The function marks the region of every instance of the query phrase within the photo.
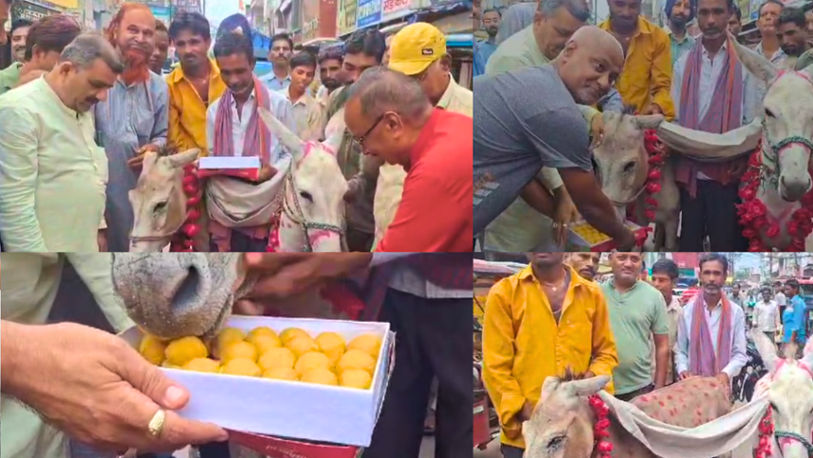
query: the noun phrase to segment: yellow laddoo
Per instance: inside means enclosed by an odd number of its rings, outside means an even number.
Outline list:
[[[374,334],[363,334],[356,337],[349,342],[347,346],[347,350],[353,349],[362,351],[376,359],[377,359],[381,345],[381,341],[380,337]]]
[[[218,361],[208,358],[195,358],[186,363],[182,369],[194,371],[203,372],[217,373],[219,369],[220,365]]]
[[[322,368],[314,368],[305,372],[300,379],[302,382],[329,385],[337,385],[338,383],[336,375],[328,369]]]
[[[331,366],[335,366],[339,359],[345,351],[345,341],[340,335],[334,332],[324,332],[319,334],[315,340],[320,350],[329,358]]]
[[[245,341],[238,341],[240,342],[235,342],[225,347],[222,352],[221,359],[224,363],[237,358],[242,358],[251,360],[257,362],[258,352],[255,346]]]
[[[311,337],[307,332],[300,328],[287,328],[280,333],[279,337],[283,344],[285,345],[292,340],[299,337]]]
[[[347,369],[340,374],[340,385],[342,386],[361,389],[368,389],[372,381],[372,377],[367,371],[360,369]]]
[[[216,356],[220,356],[221,350],[236,342],[243,341],[246,336],[244,331],[237,328],[229,327],[221,330],[217,336],[215,345],[213,346],[212,353]]]
[[[330,369],[330,362],[327,356],[319,352],[312,351],[303,354],[296,362],[294,368],[297,374],[301,376],[308,370],[316,368],[321,368]]]
[[[265,378],[287,380],[298,381],[297,373],[293,369],[286,367],[276,367],[267,370],[263,372],[262,377]]]
[[[142,339],[139,345],[139,352],[146,360],[155,365],[159,365],[163,362],[165,355],[164,355],[166,344],[155,336],[147,334]]]
[[[298,337],[291,340],[285,345],[288,348],[298,357],[308,352],[313,351],[318,351],[318,347],[314,340],[311,337],[308,336],[304,337]]]
[[[346,352],[339,360],[337,367],[339,373],[349,369],[362,369],[371,374],[374,371],[376,362],[369,354],[361,350],[351,349]]]
[[[290,349],[283,347],[275,347],[265,352],[259,359],[259,365],[263,370],[267,370],[280,367],[284,368],[293,369],[296,358],[292,351]]]
[[[251,336],[246,340],[255,346],[259,355],[261,355],[270,349],[281,346],[280,340],[275,336],[260,334],[261,335]]]
[[[220,372],[226,374],[259,377],[262,373],[261,368],[252,360],[244,358],[237,358],[229,361],[220,368]]]
[[[195,358],[204,358],[208,356],[208,350],[202,340],[197,337],[189,336],[174,340],[167,345],[165,349],[165,356],[168,363],[178,366],[182,366],[189,361]]]
[[[265,326],[261,326],[255,328],[250,331],[246,340],[250,341],[254,338],[258,336],[263,335],[271,337],[279,338],[277,334],[274,330],[269,327]]]

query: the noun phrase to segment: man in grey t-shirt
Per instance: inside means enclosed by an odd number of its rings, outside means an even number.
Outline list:
[[[609,90],[623,66],[623,52],[619,43],[608,33],[594,26],[586,26],[576,31],[560,55],[551,64],[508,72],[492,77],[479,78],[475,80],[474,119],[474,234],[479,233],[519,195],[541,213],[552,215],[553,203],[550,195],[534,177],[543,166],[557,168],[566,187],[579,211],[591,225],[614,238],[619,247],[631,247],[635,241],[633,235],[618,218],[614,208],[602,191],[593,173],[586,123],[576,104],[592,105]]]

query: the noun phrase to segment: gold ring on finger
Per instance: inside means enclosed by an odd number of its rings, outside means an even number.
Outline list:
[[[159,408],[157,412],[153,416],[149,422],[148,427],[148,432],[152,437],[157,438],[161,435],[162,430],[163,430],[166,418],[166,412],[162,409]]]

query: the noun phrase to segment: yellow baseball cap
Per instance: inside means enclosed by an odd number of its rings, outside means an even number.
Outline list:
[[[446,40],[444,34],[436,27],[426,22],[418,22],[406,26],[393,36],[390,46],[390,54],[388,68],[409,75],[415,75],[421,73],[433,62],[446,54]]]

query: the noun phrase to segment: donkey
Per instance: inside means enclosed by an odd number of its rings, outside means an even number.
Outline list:
[[[293,158],[287,169],[278,171],[283,175],[282,195],[279,201],[278,222],[271,235],[272,240],[279,240],[275,251],[312,251],[331,252],[342,251],[344,230],[344,196],[348,188],[335,156],[341,137],[333,136],[323,143],[303,141],[267,110],[260,108],[259,113],[262,120]],[[129,194],[134,210],[134,222],[130,251],[139,252],[159,251],[166,246],[184,222],[187,212],[187,198],[183,192],[184,167],[197,159],[198,150],[191,150],[162,158],[150,153],[145,157],[143,169],[136,186]],[[207,240],[194,244],[197,251],[209,251],[207,230],[201,230]]]
[[[670,161],[665,159],[660,170],[660,191],[653,193],[651,198],[657,201],[657,208],[653,219],[646,215],[646,200],[650,198],[646,191],[648,177],[652,169],[649,162],[650,155],[645,146],[644,131],[648,129],[655,129],[664,120],[661,115],[636,116],[612,112],[603,112],[603,117],[605,129],[604,140],[592,150],[596,170],[603,192],[623,215],[629,205],[633,204],[637,219],[647,224],[654,221],[656,225],[654,244],[654,251],[673,251],[677,249],[677,227],[680,208],[679,201],[679,193]]]

